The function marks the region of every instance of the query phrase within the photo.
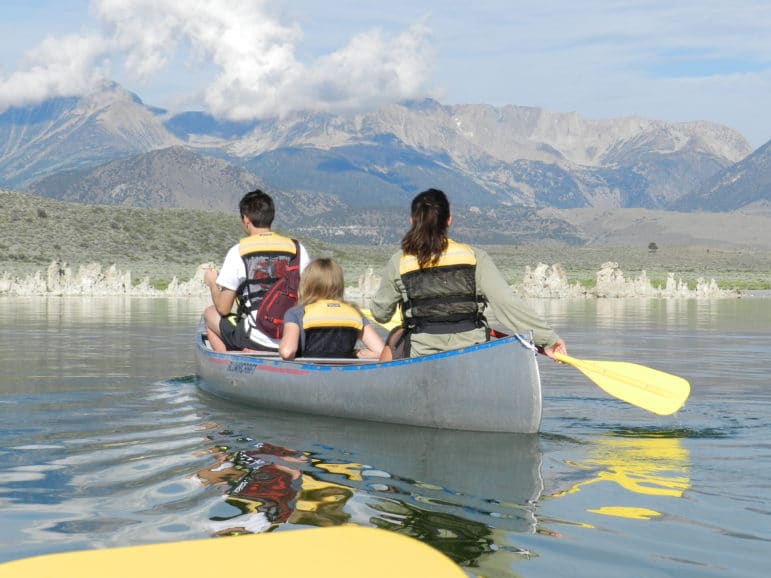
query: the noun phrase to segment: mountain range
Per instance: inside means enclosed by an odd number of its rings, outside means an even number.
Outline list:
[[[327,228],[326,236],[362,235],[371,241],[390,237],[389,226],[402,231],[403,213],[415,192],[433,186],[447,191],[454,205],[471,208],[477,217],[475,234],[509,242],[517,240],[503,232],[503,222],[536,230],[547,225],[539,211],[548,208],[561,210],[633,208],[682,212],[705,211],[730,212],[766,206],[771,197],[771,141],[755,151],[736,130],[708,122],[675,123],[633,117],[603,120],[586,119],[574,113],[556,113],[533,107],[476,105],[443,105],[433,100],[397,103],[372,112],[342,115],[299,113],[280,118],[243,122],[223,121],[197,111],[175,114],[144,104],[140,98],[114,83],[88,98],[56,98],[33,106],[12,108],[0,114],[0,186],[58,199],[88,203],[149,207],[177,207],[232,211],[244,191],[260,186],[276,194],[284,223],[316,230]],[[551,219],[549,234],[562,241],[574,242],[570,228]]]

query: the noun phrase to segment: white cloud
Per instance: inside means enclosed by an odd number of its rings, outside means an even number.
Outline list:
[[[308,65],[294,61],[292,50],[284,45],[274,44],[266,47],[263,57],[256,59],[250,54],[228,54],[220,61],[222,72],[206,92],[206,100],[213,112],[236,119],[264,116],[274,113],[283,114],[294,110],[309,109],[325,111],[342,111],[374,107],[396,100],[423,95],[425,81],[429,73],[429,52],[426,29],[416,27],[390,40],[380,32],[374,31],[355,36],[347,46]]]
[[[430,69],[431,55],[428,31],[422,27],[415,27],[389,38],[381,31],[373,30],[354,37],[347,46],[309,63],[299,62],[296,56],[302,33],[297,26],[283,23],[270,2],[259,0],[92,0],[92,13],[103,26],[102,34],[74,35],[48,39],[31,53],[25,68],[0,79],[0,108],[56,96],[84,94],[109,77],[111,61],[139,80],[146,80],[165,73],[179,51],[190,51],[201,65],[213,63],[215,75],[203,91],[206,103],[214,115],[239,120],[281,114],[300,109],[338,111],[377,106],[400,99],[422,96]]]
[[[238,119],[277,114],[299,109],[337,111],[371,107],[401,99],[435,95],[448,104],[473,102],[535,106],[597,118],[633,115],[676,121],[703,119],[735,127],[757,145],[769,139],[767,96],[771,90],[771,3],[766,0],[627,0],[610,2],[606,0],[543,0],[539,2],[432,0],[418,3],[408,0],[338,0],[91,0],[91,13],[99,31],[48,39],[16,72],[0,76],[0,108],[60,94],[78,94],[108,76],[160,106],[207,107],[216,114]],[[27,34],[16,33],[15,12],[0,2],[0,38],[14,31],[0,58],[6,68],[18,60],[18,44],[39,35],[41,29],[69,30],[81,24],[71,14],[46,23],[39,15],[61,13],[55,0],[42,0],[24,5],[51,5],[27,17]],[[429,22],[431,31],[416,22]]]
[[[75,96],[89,92],[101,84],[104,78],[109,75],[109,62],[101,59],[105,55],[107,43],[101,36],[83,36],[71,35],[56,38],[48,37],[27,55],[24,68],[13,73],[6,77],[0,77],[0,111],[10,106],[32,103],[56,96]]]

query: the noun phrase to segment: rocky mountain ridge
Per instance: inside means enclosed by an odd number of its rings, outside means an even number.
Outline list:
[[[9,184],[29,182],[47,175],[83,167],[93,167],[114,159],[180,144],[178,139],[168,132],[154,110],[145,106],[138,97],[116,85],[110,85],[103,91],[84,98],[55,98],[33,106],[9,109],[0,115],[0,182]]]
[[[398,162],[411,166],[423,166],[428,174],[450,169],[464,177],[456,189],[471,191],[477,203],[486,204],[480,197],[491,197],[489,203],[534,206],[578,207],[582,206],[663,208],[701,182],[748,155],[752,149],[739,132],[708,122],[671,123],[634,117],[608,120],[587,120],[574,113],[554,113],[532,107],[476,105],[444,106],[431,99],[417,103],[394,104],[368,114],[343,115],[297,114],[290,117],[241,126],[239,138],[211,140],[212,119],[207,123],[209,134],[183,131],[178,123],[176,136],[205,152],[219,147],[257,172],[265,169],[259,159],[279,157],[279,151],[292,150],[302,164],[313,155],[317,166],[330,165],[368,177],[375,173],[401,181],[410,180]],[[296,179],[283,179],[283,187],[309,186]],[[317,172],[306,169],[303,174],[317,176]]]
[[[494,208],[504,213],[529,209],[626,208],[733,211],[771,196],[761,174],[771,170],[761,163],[748,164],[739,181],[762,183],[758,188],[740,184],[728,203],[720,192],[705,195],[706,182],[718,188],[736,180],[724,176],[753,152],[745,139],[734,130],[708,122],[673,123],[639,118],[590,120],[573,113],[552,113],[535,107],[475,105],[446,106],[432,100],[394,104],[369,113],[342,115],[303,113],[275,119],[235,123],[192,112],[175,115],[145,105],[138,97],[113,84],[89,98],[55,99],[34,107],[12,109],[0,114],[0,184],[56,198],[92,203],[225,209],[246,189],[256,184],[285,195],[297,214],[342,214],[342,225],[360,225],[350,220],[371,209],[403,208],[416,191],[433,185],[447,190],[456,206]]]
[[[443,105],[431,99],[416,103],[393,104],[371,113],[348,115],[296,115],[273,122],[260,123],[233,144],[221,142],[234,156],[248,157],[279,148],[304,146],[327,149],[363,142],[384,134],[391,134],[407,146],[420,150],[443,151],[458,161],[484,154],[503,162],[522,160],[591,167],[607,166],[628,160],[628,155],[640,150],[665,154],[689,149],[736,162],[751,152],[751,147],[739,133],[726,127],[702,121],[677,123],[634,117],[603,120],[586,119],[575,113],[550,112],[539,108],[510,105],[499,107],[483,104]],[[198,134],[176,134],[195,145]]]
[[[767,212],[771,203],[771,140],[751,154],[712,177],[704,184],[703,188],[680,199],[673,205],[673,209],[683,209],[695,205],[706,207],[714,211],[730,211],[740,207],[747,212]]]

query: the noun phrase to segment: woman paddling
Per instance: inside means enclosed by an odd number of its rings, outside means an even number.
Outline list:
[[[484,313],[485,306],[489,304],[496,319],[511,331],[521,334],[532,331],[534,343],[543,348],[546,355],[553,358],[555,353],[567,354],[565,343],[540,316],[533,311],[514,293],[485,251],[449,239],[447,233],[452,221],[449,202],[443,191],[436,189],[429,189],[418,194],[412,201],[409,230],[402,239],[400,250],[391,257],[381,277],[382,281],[370,307],[373,317],[381,323],[390,320],[399,306],[402,312],[402,326],[390,335],[381,359],[420,356],[481,343],[490,340],[490,332]]]

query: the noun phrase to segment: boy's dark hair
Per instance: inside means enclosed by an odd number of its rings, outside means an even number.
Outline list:
[[[239,204],[240,217],[247,216],[254,227],[261,228],[270,228],[274,219],[275,213],[275,209],[273,201],[271,197],[259,188],[244,195]]]

